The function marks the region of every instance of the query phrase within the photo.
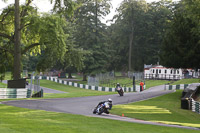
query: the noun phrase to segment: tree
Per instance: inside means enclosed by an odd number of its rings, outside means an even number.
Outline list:
[[[7,33],[3,32],[0,33],[0,36],[9,39],[14,45],[14,52],[13,57],[14,55],[13,71],[14,69],[13,73],[14,79],[18,79],[22,76],[20,76],[21,70],[21,57],[22,53],[21,48],[21,31],[29,25],[29,23],[27,23],[26,18],[28,15],[31,16],[30,11],[29,13],[31,7],[30,5],[32,1],[33,0],[27,0],[25,5],[21,7],[21,13],[20,10],[19,0],[15,0],[15,6],[14,10],[15,15],[14,20],[14,24],[15,30],[13,31],[14,35],[11,35]],[[64,0],[64,6],[65,7],[61,6],[62,0],[56,0],[54,6],[54,10],[58,10],[60,12],[64,10],[65,11],[69,14],[70,14],[75,6],[75,4],[70,0]],[[3,15],[1,15],[1,23],[2,27],[4,25],[3,22],[9,14],[13,12],[13,11],[9,10]],[[30,46],[25,48],[27,49],[24,51],[28,51],[28,50],[38,46],[40,45],[39,43],[35,43],[31,45]],[[62,40],[63,39],[59,40],[62,41]],[[14,40],[13,38],[14,36]],[[51,1],[52,3],[52,0]]]
[[[82,71],[84,74],[84,79],[82,80],[86,80],[86,75],[90,74],[91,75],[105,71],[105,66],[107,62],[107,54],[106,50],[108,51],[105,41],[105,35],[106,29],[105,31],[106,26],[100,20],[100,18],[107,14],[109,11],[110,5],[109,0],[101,0],[95,1],[97,0],[86,1],[82,1],[82,0],[78,2],[82,3],[80,7],[75,11],[74,17],[75,21],[74,23],[76,26],[76,31],[77,31],[74,35],[76,39],[75,40],[75,45],[76,45],[85,50],[90,51],[90,56],[87,56],[85,60],[84,61],[85,66],[83,70]]]
[[[66,23],[65,19],[57,15],[44,15],[41,17],[39,16],[34,8],[29,6],[28,8],[24,6],[20,7],[23,8],[21,9],[26,8],[26,14],[21,21],[20,32],[21,30],[20,41],[21,39],[20,49],[20,53],[18,53],[20,57],[23,55],[27,53],[27,52],[34,53],[36,54],[42,52],[40,51],[51,47],[51,53],[54,54],[53,58],[63,58],[64,54],[66,50],[66,46],[65,39],[67,39],[68,34],[67,36],[64,32],[62,27],[66,25]],[[13,59],[16,60],[15,55],[16,57],[16,52],[12,52],[17,48],[15,47],[14,46],[15,42],[13,38],[14,34],[13,36],[14,31],[12,29],[13,25],[13,21],[14,19],[12,15],[14,13],[12,5],[11,7],[9,7],[3,11],[1,17],[0,17],[2,21],[1,26],[1,31],[0,36],[4,43],[1,43],[0,46],[1,49],[13,56]],[[16,68],[16,61],[14,61],[13,65],[14,67],[14,71]],[[19,63],[21,65],[21,58],[20,58]],[[21,66],[20,67],[19,70],[21,73]],[[13,78],[16,79],[20,77],[18,77]],[[16,74],[15,72],[14,75]]]
[[[125,68],[122,69],[127,69],[130,71],[134,68],[133,65],[137,67],[136,62],[132,62],[133,60],[132,56],[137,54],[132,52],[137,43],[138,33],[139,35],[141,31],[140,29],[143,25],[144,27],[144,21],[141,20],[146,17],[144,17],[144,16],[147,9],[147,6],[145,1],[143,0],[138,1],[134,0],[125,1],[127,0],[125,0],[121,5],[118,10],[118,14],[113,18],[116,19],[114,26],[115,25],[116,25],[114,29],[116,31],[112,32],[115,34],[117,33],[116,39],[112,39],[114,40],[118,40],[118,42],[114,44],[117,49],[118,49],[116,55],[122,54],[121,55],[123,56],[119,62],[122,62],[118,65],[122,64],[120,65]],[[128,68],[126,66],[127,64]]]
[[[123,21],[124,24],[126,24],[124,28],[126,28],[127,34],[129,41],[128,64],[128,70],[131,71],[132,69],[132,51],[133,39],[134,41],[136,31],[139,25],[138,20],[139,17],[143,16],[143,13],[147,10],[146,1],[142,0],[138,1],[134,0],[125,0],[120,7],[118,11],[119,11],[119,16]]]
[[[21,73],[21,65],[20,67],[21,61],[20,63],[21,55],[20,41],[21,37],[20,39],[21,35],[20,24],[20,13],[19,0],[15,0],[15,29],[14,34],[15,32],[14,39],[14,45],[15,43],[14,47],[15,45],[14,50],[14,79],[20,79],[21,75],[20,77]]]
[[[200,1],[196,0],[192,1],[186,0],[182,0],[176,7],[175,13],[172,21],[170,29],[167,32],[163,44],[161,56],[162,61],[161,59],[163,65],[167,67],[182,68],[200,68],[200,64],[199,59],[200,61],[200,55],[199,51],[200,47],[200,40],[199,42],[200,35],[200,31],[198,30],[200,27],[199,8],[200,10]]]
[[[131,0],[133,1],[124,1],[118,10],[119,13],[114,17],[115,23],[109,27],[110,38],[110,42],[112,45],[113,53],[111,61],[111,67],[115,67],[118,70],[123,70],[125,71],[130,70],[139,71],[143,71],[144,64],[153,64],[157,63],[159,55],[160,48],[164,34],[164,32],[167,28],[167,24],[170,20],[172,15],[172,10],[173,4],[166,0],[161,1],[148,4],[144,1],[137,1]]]

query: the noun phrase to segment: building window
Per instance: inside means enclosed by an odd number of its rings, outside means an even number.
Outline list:
[[[177,70],[177,74],[179,74],[179,70]]]
[[[165,75],[167,72],[167,70],[165,70]]]
[[[160,68],[159,73],[161,73],[161,69]]]
[[[171,73],[172,75],[172,71],[171,69]]]
[[[154,74],[154,70],[153,68],[153,72]]]

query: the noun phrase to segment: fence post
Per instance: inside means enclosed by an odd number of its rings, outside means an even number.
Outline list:
[[[135,76],[133,76],[133,91],[137,91],[135,89]]]

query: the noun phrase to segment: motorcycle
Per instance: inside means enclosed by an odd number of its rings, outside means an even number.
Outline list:
[[[122,88],[121,87],[117,87],[116,89],[120,96],[123,96],[124,94],[124,92]]]
[[[93,114],[96,114],[96,112],[99,116],[100,115],[103,113],[109,114],[108,110],[110,107],[109,103],[107,102],[104,103],[99,105],[93,110]]]

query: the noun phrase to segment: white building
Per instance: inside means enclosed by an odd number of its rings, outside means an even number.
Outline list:
[[[145,65],[144,68],[144,73],[145,79],[163,79],[170,80],[174,79],[172,80],[177,80],[185,78],[199,78],[200,76],[200,71],[199,68],[197,72],[192,69],[183,69],[167,68],[160,65],[154,65],[156,66],[150,65]]]

